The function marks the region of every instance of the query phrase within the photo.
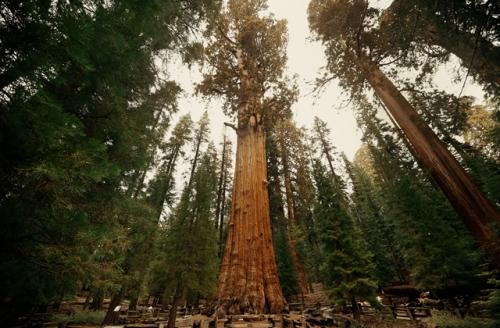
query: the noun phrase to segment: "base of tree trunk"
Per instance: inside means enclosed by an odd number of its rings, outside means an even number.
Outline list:
[[[283,311],[285,302],[279,281],[271,232],[271,222],[270,222],[265,143],[265,136],[263,127],[251,121],[247,127],[238,129],[237,147],[231,216],[228,226],[228,234],[219,279],[218,303],[217,316],[222,317],[228,314],[255,314],[270,313],[277,314]]]

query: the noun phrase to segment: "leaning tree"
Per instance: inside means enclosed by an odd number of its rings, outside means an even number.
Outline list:
[[[237,146],[231,212],[225,249],[219,277],[218,304],[218,315],[244,313],[278,313],[282,311],[285,303],[279,281],[271,232],[268,195],[264,122],[284,110],[288,109],[296,97],[294,89],[289,88],[283,73],[287,58],[285,53],[287,40],[285,21],[275,19],[271,16],[264,16],[261,12],[268,7],[265,0],[230,0],[222,12],[217,23],[216,31],[206,48],[206,60],[208,67],[198,88],[203,95],[224,98],[224,111],[237,119],[237,124],[232,126],[237,132]]]
[[[332,74],[332,78],[339,78],[341,86],[351,90],[354,96],[362,93],[367,82],[372,87],[376,95],[386,107],[388,112],[407,138],[416,157],[429,172],[478,242],[489,254],[494,261],[496,266],[500,267],[500,247],[496,230],[500,224],[500,212],[496,206],[486,198],[457,160],[445,146],[380,67],[381,61],[396,62],[398,58],[390,58],[385,50],[389,45],[385,43],[385,39],[380,37],[377,27],[378,11],[370,7],[367,0],[330,0],[326,1],[312,0],[309,7],[309,20],[311,28],[326,47],[327,69]]]

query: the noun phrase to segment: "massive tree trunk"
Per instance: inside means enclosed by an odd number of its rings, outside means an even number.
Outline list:
[[[267,185],[267,176],[265,142],[265,136],[262,125],[253,116],[246,124],[238,128],[237,145],[232,206],[224,255],[219,278],[218,303],[218,315],[249,313],[281,313],[284,307],[284,300],[279,281],[272,238]]]
[[[413,147],[416,155],[433,177],[452,205],[461,216],[464,222],[477,241],[491,257],[497,267],[500,267],[500,247],[495,229],[500,225],[500,211],[486,197],[478,188],[467,173],[430,128],[415,111],[410,104],[376,64],[366,57],[360,56],[357,63],[364,73],[366,78],[404,133]]]

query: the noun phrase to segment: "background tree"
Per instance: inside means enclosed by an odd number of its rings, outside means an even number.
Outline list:
[[[384,39],[390,41],[391,45],[385,51],[390,52],[401,58],[404,65],[411,65],[423,58],[432,64],[428,66],[431,70],[435,70],[435,64],[448,61],[450,53],[459,58],[462,66],[467,69],[467,75],[471,74],[485,89],[493,98],[498,98],[500,83],[500,49],[496,43],[500,40],[499,21],[497,15],[499,5],[492,1],[457,1],[453,3],[438,3],[426,0],[406,1],[396,0],[383,12],[380,21],[380,33]],[[428,60],[431,56],[433,60]]]
[[[222,258],[225,241],[225,233],[227,226],[225,218],[228,213],[228,202],[228,194],[232,180],[231,176],[232,160],[232,142],[227,137],[225,133],[224,134],[220,159],[220,168],[218,172],[218,186],[215,216],[215,228],[218,229],[219,253],[218,252],[219,258]]]
[[[394,227],[395,244],[404,261],[393,262],[397,272],[404,273],[401,269],[401,264],[408,270],[409,276],[405,278],[414,285],[436,291],[443,290],[447,288],[477,291],[478,281],[477,276],[481,258],[465,228],[452,209],[444,200],[443,196],[433,187],[432,182],[416,165],[411,154],[405,151],[406,147],[388,125],[375,116],[375,108],[364,107],[357,119],[364,132],[364,138],[368,145],[364,152],[360,152],[355,164],[373,178],[377,190],[373,199],[384,214],[383,220]],[[379,236],[384,231],[376,232],[376,226],[371,226]],[[355,183],[355,189],[361,188]],[[376,259],[383,262],[383,257]],[[367,236],[368,241],[373,237]],[[361,220],[370,220],[368,217]]]
[[[285,297],[289,300],[299,292],[298,279],[298,274],[292,258],[290,247],[290,237],[289,224],[285,212],[285,205],[282,182],[282,178],[279,159],[280,155],[275,134],[269,132],[266,136],[267,168],[267,175],[270,209],[270,215],[274,246],[276,250],[276,257],[278,272],[282,289]]]
[[[174,110],[179,87],[163,78],[155,62],[174,52],[189,54],[195,48],[187,41],[192,30],[205,20],[207,12],[216,6],[216,1],[153,2],[139,6],[132,1],[88,1],[76,3],[37,1],[6,1],[1,4],[2,19],[0,23],[1,36],[0,101],[0,158],[0,213],[4,234],[1,240],[0,288],[2,296],[2,317],[6,320],[20,313],[40,309],[76,292],[84,285],[109,291],[117,288],[113,283],[102,283],[101,278],[119,275],[123,255],[129,247],[125,232],[128,225],[134,226],[135,216],[143,218],[149,215],[143,202],[130,200],[126,190],[137,181],[134,176],[145,169],[151,156],[154,127],[159,117],[168,117]]]
[[[172,214],[165,223],[159,242],[159,251],[151,269],[151,284],[156,286],[166,294],[172,296],[172,302],[169,316],[168,327],[174,327],[177,309],[181,301],[191,295],[198,297],[206,297],[215,291],[218,265],[217,256],[217,231],[214,226],[215,219],[214,214],[217,185],[217,179],[216,175],[217,165],[215,149],[211,146],[200,158],[196,171],[183,190],[180,200]],[[169,296],[164,298],[169,301]]]
[[[296,235],[302,232],[302,227],[299,223],[300,218],[297,217],[296,212],[297,207],[296,202],[297,197],[294,186],[293,179],[295,168],[294,154],[299,150],[301,134],[299,130],[295,125],[291,119],[278,121],[274,129],[274,133],[276,134],[277,144],[282,166],[282,173],[285,193],[288,223],[288,240],[290,252],[295,270],[297,274],[299,291],[302,295],[310,292],[309,288],[308,279],[302,261],[299,257]]]
[[[317,199],[314,214],[316,218],[322,261],[320,270],[322,279],[329,290],[333,299],[340,304],[351,303],[353,315],[356,320],[360,320],[360,311],[356,299],[363,298],[368,300],[374,304],[375,291],[377,287],[376,281],[372,278],[374,268],[371,259],[372,255],[368,250],[357,229],[352,218],[343,205],[344,191],[337,185],[331,173],[327,171],[323,164],[317,159],[314,164],[314,175],[317,192]]]
[[[309,5],[309,19],[311,28],[325,45],[328,62],[326,68],[334,77],[340,78],[342,86],[356,94],[360,95],[366,80],[373,89],[408,140],[417,159],[429,172],[462,218],[471,232],[488,253],[497,266],[500,264],[498,238],[495,227],[500,221],[500,211],[477,187],[467,173],[420,116],[392,82],[380,69],[379,62],[386,57],[381,50],[383,44],[377,36],[377,32],[374,27],[378,11],[370,7],[366,1],[313,1]]]

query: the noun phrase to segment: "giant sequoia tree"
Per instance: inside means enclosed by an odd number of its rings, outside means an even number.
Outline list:
[[[218,22],[217,33],[212,38],[206,50],[206,61],[209,67],[199,88],[200,92],[208,96],[219,96],[224,98],[226,112],[236,116],[237,146],[231,216],[228,228],[228,233],[219,280],[219,314],[228,313],[277,313],[282,311],[284,303],[277,272],[270,225],[266,167],[265,133],[263,122],[269,117],[289,106],[294,97],[294,92],[288,89],[283,78],[283,71],[286,61],[286,25],[284,21],[275,20],[272,16],[263,16],[262,11],[267,8],[264,0],[231,0],[221,14]]]
[[[342,86],[360,94],[366,81],[371,86],[401,129],[412,146],[415,156],[430,173],[455,209],[459,212],[465,223],[478,242],[487,250],[497,266],[500,265],[500,253],[495,225],[500,224],[500,212],[477,187],[468,174],[426,123],[415,111],[412,106],[388,77],[383,73],[378,64],[384,57],[383,47],[377,33],[373,28],[376,24],[377,11],[369,6],[367,1],[361,0],[350,1],[344,0],[317,1],[312,0],[309,9],[309,19],[311,28],[327,48],[327,69],[336,77],[340,78]]]

